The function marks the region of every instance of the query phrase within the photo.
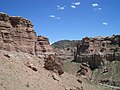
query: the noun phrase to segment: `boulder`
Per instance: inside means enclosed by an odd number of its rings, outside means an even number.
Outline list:
[[[53,54],[51,54],[47,57],[49,58],[46,58],[44,66],[45,69],[50,70],[59,74],[60,75],[64,73],[63,68],[63,64],[59,59],[58,61],[58,57],[57,59]]]

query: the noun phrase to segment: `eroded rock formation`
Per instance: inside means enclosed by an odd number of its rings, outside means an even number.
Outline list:
[[[0,50],[15,51],[20,51],[28,53],[35,54],[40,57],[44,57],[45,55],[50,54],[52,53],[53,55],[53,51],[49,43],[49,42],[48,38],[42,36],[38,36],[37,38],[36,34],[35,30],[34,32],[33,26],[31,21],[21,17],[17,16],[10,16],[4,13],[0,13]]]
[[[33,29],[33,25],[32,25],[31,21],[28,20],[21,17],[16,16],[14,17],[6,15],[8,14],[0,13],[0,49],[10,51],[20,51],[29,53],[33,53],[34,51],[34,41],[36,41],[36,35]]]
[[[53,48],[50,46],[49,39],[45,37],[41,36],[37,36],[37,42],[35,42],[35,51],[37,56],[39,57],[43,57],[44,58],[48,56],[50,54],[54,54]]]
[[[44,58],[44,60],[47,56],[49,56],[46,62],[45,65],[45,67],[49,66],[49,64],[48,66],[49,62],[54,64],[50,64],[51,66],[48,68],[46,69],[53,68],[57,70],[59,74],[62,74],[63,73],[63,69],[62,64],[58,62],[56,56],[55,58],[54,54],[52,47],[50,46],[49,39],[43,36],[36,36],[36,33],[33,28],[32,22],[28,20],[18,16],[8,16],[8,15],[4,13],[0,13],[0,50],[12,51],[23,52],[36,55],[37,56],[40,58]],[[26,65],[33,70],[36,71],[37,71],[37,68],[31,64]],[[54,57],[50,56],[49,55],[51,55],[51,53]],[[6,57],[9,57],[7,54]],[[52,57],[52,59],[49,58],[51,58]]]
[[[80,42],[77,46],[77,49],[74,55],[76,63],[77,62],[82,62],[80,63],[87,62],[89,64],[91,69],[93,70],[100,67],[100,66],[104,65],[104,62],[107,61],[112,61],[116,60],[120,61],[120,35],[114,35],[110,37],[100,37],[90,38],[86,37],[82,39],[81,44]]]

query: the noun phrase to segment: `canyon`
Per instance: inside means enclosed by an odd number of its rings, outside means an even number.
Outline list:
[[[82,77],[87,79],[88,81],[93,82],[110,85],[116,86],[120,87],[120,79],[119,74],[120,74],[119,70],[120,66],[120,35],[111,35],[113,36],[108,36],[104,37],[100,36],[94,37],[93,38],[85,37],[77,43],[73,43],[75,44],[75,46],[71,46],[64,48],[58,47],[62,44],[62,40],[60,44],[56,44],[57,42],[55,43],[56,45],[52,48],[55,48],[55,50],[63,50],[63,52],[66,52],[66,50],[69,49],[67,54],[72,52],[70,51],[73,50],[74,50],[71,55],[72,59],[67,59],[65,58],[66,61],[63,61],[65,65],[64,66],[66,72],[73,74],[78,77]],[[66,41],[63,41],[63,45],[65,42]],[[72,41],[69,43],[74,42],[76,41]],[[68,55],[63,54],[65,55],[63,57]],[[68,42],[67,43],[68,45]]]
[[[95,77],[96,73],[100,72],[95,70],[101,70],[100,73],[103,72],[107,75],[106,73],[115,68],[119,71],[119,66],[118,62],[120,61],[120,37],[119,35],[115,35],[111,37],[107,37],[103,38],[101,37],[93,38],[89,38],[87,37],[80,40],[68,43],[68,46],[63,45],[62,49],[58,47],[53,47],[54,45],[51,46],[47,37],[41,36],[42,35],[37,36],[35,30],[34,30],[32,22],[29,20],[19,16],[10,16],[4,13],[0,13],[0,90],[112,90],[113,88],[102,85],[100,83],[104,84],[107,80],[107,83],[111,83],[109,79],[105,80],[106,76],[104,74],[103,81],[99,75]],[[116,83],[116,76],[114,80],[116,86],[119,87],[118,82],[119,84],[119,75]],[[78,69],[74,69],[74,73],[71,73],[67,72],[68,67],[70,72],[78,65]],[[109,68],[104,68],[115,64],[116,66],[117,67]],[[66,65],[65,61],[72,61],[67,65]],[[95,80],[100,81],[96,84]],[[120,74],[115,74],[118,75]]]

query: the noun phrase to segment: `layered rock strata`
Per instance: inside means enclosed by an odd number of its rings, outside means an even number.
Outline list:
[[[53,48],[50,46],[49,39],[45,37],[41,36],[37,36],[37,41],[35,43],[35,54],[39,57],[47,58],[45,57],[49,56],[47,55],[54,54]]]
[[[48,38],[41,36],[36,36],[36,32],[34,31],[32,22],[31,21],[21,17],[17,16],[10,16],[4,13],[0,13],[0,50],[15,51],[19,51],[17,52],[21,51],[27,53],[36,54],[37,56],[44,57],[44,55],[51,53],[53,54],[53,51],[49,43],[49,42]]]
[[[75,61],[78,62],[82,62],[80,63],[87,62],[89,64],[91,69],[93,70],[100,67],[100,66],[104,65],[105,61],[112,61],[116,60],[120,61],[120,35],[114,35],[110,37],[100,37],[90,38],[86,37],[82,39],[81,44],[80,42],[77,46],[77,49],[74,54]]]

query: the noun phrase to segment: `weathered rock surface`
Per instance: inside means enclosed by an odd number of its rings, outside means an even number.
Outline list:
[[[49,55],[45,62],[44,67],[48,70],[54,71],[55,72],[59,74],[60,75],[64,73],[63,67],[63,63],[56,57],[52,54],[50,55]]]
[[[33,25],[32,25],[31,21],[28,20],[21,17],[16,16],[14,17],[6,15],[8,14],[0,13],[0,48],[1,50],[14,51],[20,51],[29,53],[33,53],[34,51],[34,41],[36,41],[36,35],[33,29]]]
[[[51,53],[53,54],[53,51],[51,46],[50,46],[48,38],[42,36],[38,36],[37,38],[36,34],[35,30],[34,32],[33,26],[31,21],[21,17],[17,16],[8,16],[8,15],[4,13],[0,13],[0,50],[14,51],[18,51],[18,52],[20,51],[28,53],[35,54],[40,57],[43,57],[48,54]]]
[[[110,37],[100,37],[90,38],[86,37],[82,39],[81,44],[80,42],[77,46],[77,49],[74,56],[75,57],[75,61],[78,62],[88,62],[90,66],[91,69],[93,70],[97,68],[105,63],[105,61],[112,61],[116,60],[120,61],[120,35],[114,35]]]
[[[90,72],[89,67],[85,66],[87,65],[82,64],[81,66],[80,64],[80,70],[78,71],[77,72],[79,76],[83,76],[84,77],[84,76],[88,76]],[[86,78],[88,77],[85,77]]]
[[[37,56],[41,58],[41,57],[45,58],[46,57],[50,54],[54,54],[53,48],[50,46],[49,39],[45,37],[41,36],[37,36],[37,42],[35,42],[35,52]]]

